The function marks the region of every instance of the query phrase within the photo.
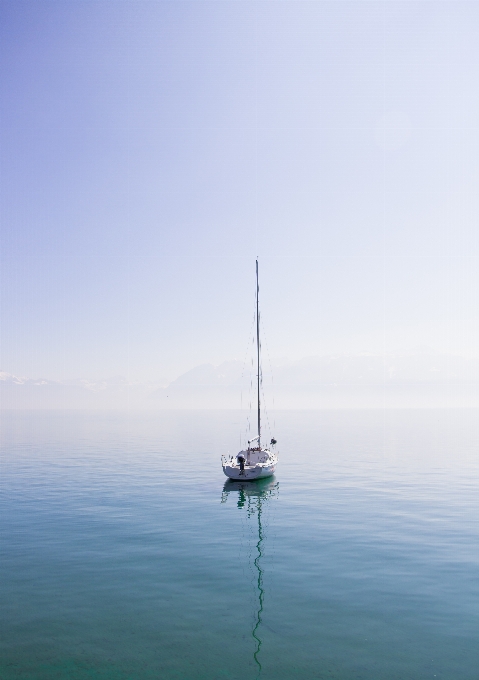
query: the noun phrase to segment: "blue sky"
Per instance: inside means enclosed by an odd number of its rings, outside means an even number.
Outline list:
[[[271,355],[295,358],[333,352],[390,352],[427,345],[436,350],[478,356],[478,314],[479,44],[477,40],[478,4],[473,2],[206,2],[82,2],[15,2],[0,2],[1,114],[1,369],[16,374],[54,378],[124,375],[134,380],[171,378],[197,364],[244,357],[253,310],[255,256],[260,256],[263,318]]]

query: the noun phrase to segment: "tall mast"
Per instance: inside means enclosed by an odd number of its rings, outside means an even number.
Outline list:
[[[260,353],[259,330],[259,288],[258,265],[258,258],[256,261],[256,311],[257,349],[257,412],[258,434],[258,446],[261,450],[261,428],[260,405]]]

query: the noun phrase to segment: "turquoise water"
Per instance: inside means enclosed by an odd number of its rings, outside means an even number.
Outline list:
[[[224,481],[219,456],[237,449],[243,416],[235,412],[90,413],[4,413],[2,417],[0,606],[1,612],[0,678],[42,679],[291,679],[477,679],[479,675],[479,560],[478,487],[479,413],[476,410],[287,412],[275,414],[281,464],[274,479],[242,485]]]

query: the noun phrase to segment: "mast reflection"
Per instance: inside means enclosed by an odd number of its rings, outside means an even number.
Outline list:
[[[255,624],[252,630],[252,636],[255,642],[255,650],[253,657],[258,670],[257,678],[259,678],[262,668],[259,658],[262,642],[259,634],[262,621],[262,615],[264,603],[263,571],[260,561],[263,554],[263,544],[265,537],[262,521],[262,513],[264,505],[268,503],[269,499],[279,494],[279,484],[273,476],[266,479],[249,482],[228,480],[224,485],[221,500],[223,504],[231,493],[237,493],[237,505],[238,509],[246,508],[247,518],[251,519],[256,513],[257,519],[257,529],[256,556],[253,563],[257,575],[256,584],[258,596],[258,605],[255,617]]]

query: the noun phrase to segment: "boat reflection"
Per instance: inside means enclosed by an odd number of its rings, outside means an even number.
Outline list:
[[[237,509],[246,509],[247,518],[250,519],[257,515],[257,531],[256,554],[253,564],[256,574],[256,583],[258,595],[258,603],[252,635],[255,642],[255,651],[253,655],[258,671],[257,678],[259,678],[262,668],[259,658],[262,642],[260,635],[260,629],[264,604],[263,570],[260,561],[263,555],[263,544],[266,537],[262,521],[262,514],[265,506],[271,498],[278,495],[279,489],[279,482],[274,477],[248,482],[228,480],[224,485],[221,499],[222,503],[226,502],[231,493],[237,498]]]

